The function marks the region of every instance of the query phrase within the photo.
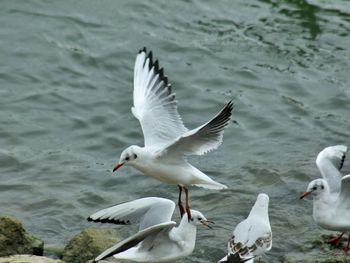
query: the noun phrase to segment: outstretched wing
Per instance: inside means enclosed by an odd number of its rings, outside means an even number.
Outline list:
[[[176,155],[178,156],[189,155],[201,155],[207,152],[215,149],[221,145],[223,136],[224,129],[228,124],[230,120],[233,107],[233,103],[230,101],[213,119],[201,126],[195,129],[188,131],[159,153],[159,157],[164,157]]]
[[[168,81],[167,77],[164,75],[163,68],[159,69],[159,64],[157,60],[153,63],[152,52],[146,53],[146,47],[142,50],[140,50],[136,58],[134,70],[134,94],[133,92],[134,105],[131,109],[133,114],[140,122],[144,135],[145,147],[147,147],[159,149],[168,144],[176,138],[180,136],[187,131],[177,110],[177,102],[175,99],[175,93],[172,92],[171,85]]]
[[[88,217],[89,221],[105,223],[124,224],[131,224],[140,223],[140,230],[147,228],[154,225],[171,221],[171,218],[175,208],[175,203],[171,200],[162,198],[154,197],[147,197],[124,203],[111,207],[101,210]]]
[[[326,148],[319,153],[316,160],[316,164],[321,173],[322,177],[326,180],[330,188],[330,193],[339,193],[341,186],[341,179],[342,177],[339,171],[342,167],[345,159],[345,152],[347,151],[347,147],[343,145],[338,145],[332,146]]]
[[[350,197],[350,174],[344,176],[341,181],[341,188],[340,193],[338,197],[337,203],[338,205],[337,209],[345,209],[348,211],[350,208],[350,201],[349,203]]]
[[[175,222],[171,221],[172,222],[168,222],[152,226],[141,231],[118,243],[110,248],[101,253],[99,256],[97,256],[93,262],[96,262],[125,251],[135,246],[147,238],[150,237],[154,236],[163,231],[165,232],[163,233],[168,233],[176,224]]]

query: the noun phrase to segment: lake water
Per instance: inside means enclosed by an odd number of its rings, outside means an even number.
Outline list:
[[[316,226],[312,219],[312,201],[298,201],[299,194],[305,190],[309,181],[321,176],[314,162],[318,152],[327,146],[337,144],[350,145],[350,96],[349,79],[350,57],[350,5],[348,1],[317,0],[303,1],[244,0],[234,1],[91,1],[32,1],[0,1],[0,175],[0,214],[11,214],[21,219],[26,228],[49,244],[63,246],[77,233],[87,227],[101,227],[86,221],[86,217],[97,210],[122,202],[146,196],[158,196],[177,200],[177,188],[151,179],[130,168],[124,168],[114,175],[111,171],[123,149],[132,144],[142,145],[143,139],[139,123],[131,114],[133,69],[135,57],[139,49],[145,46],[159,59],[177,95],[179,110],[187,127],[192,128],[204,123],[232,98],[235,104],[232,124],[226,129],[223,145],[217,150],[204,156],[191,158],[191,162],[218,182],[228,185],[228,190],[212,191],[194,187],[190,188],[191,206],[201,211],[218,225],[212,230],[199,228],[196,248],[193,254],[180,262],[215,262],[226,253],[226,243],[234,226],[247,215],[259,191],[270,195],[270,217],[273,233],[273,248],[264,258],[266,262],[281,262],[287,254],[308,253],[308,247],[324,233],[329,233]],[[341,253],[338,250],[320,252],[320,256]],[[344,173],[350,172],[350,165],[345,162]],[[128,233],[135,231],[123,228]],[[180,215],[176,210],[175,219]]]

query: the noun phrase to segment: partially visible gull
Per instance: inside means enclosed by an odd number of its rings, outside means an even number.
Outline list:
[[[219,263],[241,263],[245,262],[249,263],[253,263],[255,258],[260,256],[271,249],[272,245],[272,233],[269,220],[268,211],[269,199],[268,195],[261,193],[258,197],[247,218],[238,224],[234,230],[231,238],[228,244],[228,255],[219,261]]]
[[[175,207],[175,203],[167,199],[155,197],[147,197],[124,203],[101,210],[95,213],[88,218],[89,221],[106,223],[123,224],[129,225],[139,223],[139,232],[118,243],[105,251],[95,258],[94,262],[113,256],[118,259],[125,259],[140,262],[164,262],[173,261],[187,256],[191,254],[195,246],[196,236],[196,230],[198,225],[203,225],[208,227],[212,221],[206,219],[202,213],[191,209],[192,217],[189,222],[187,217],[183,217],[178,226],[171,220]]]

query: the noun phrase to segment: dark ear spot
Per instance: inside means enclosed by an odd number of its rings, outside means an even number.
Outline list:
[[[321,187],[322,191],[324,188],[324,186],[322,184]]]
[[[137,158],[137,154],[135,154],[133,156],[135,160]]]

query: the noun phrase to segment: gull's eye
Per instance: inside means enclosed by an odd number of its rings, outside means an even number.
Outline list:
[[[200,221],[203,219],[200,217],[197,219]]]
[[[127,161],[129,161],[130,158],[128,156],[124,159]]]
[[[137,158],[137,154],[135,154],[133,156],[135,160]]]
[[[316,190],[317,188],[315,185],[312,189],[312,190]]]

